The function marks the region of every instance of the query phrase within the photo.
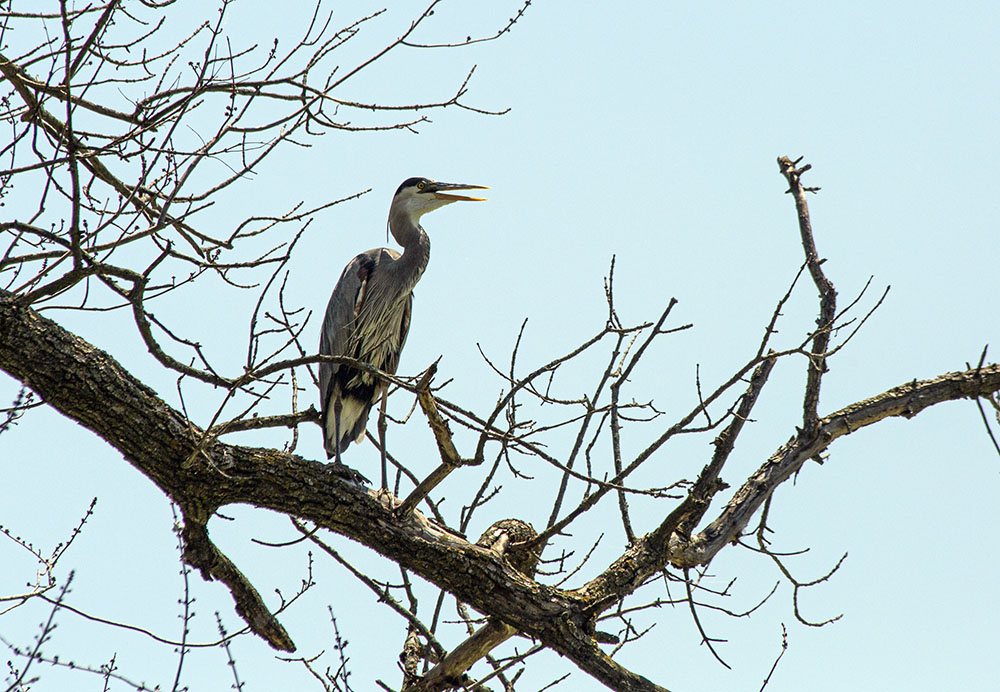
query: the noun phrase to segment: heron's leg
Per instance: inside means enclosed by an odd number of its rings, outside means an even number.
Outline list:
[[[387,489],[387,458],[385,438],[387,426],[386,415],[387,388],[383,390],[381,398],[377,428],[378,428],[379,441],[381,464],[381,489]]]
[[[341,396],[334,394],[334,404],[333,408],[335,427],[335,439],[334,443],[335,455],[335,463],[338,465],[342,465],[340,454],[340,448],[341,432],[340,427],[341,421],[342,405]]]

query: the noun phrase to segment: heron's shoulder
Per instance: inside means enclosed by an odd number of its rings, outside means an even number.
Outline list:
[[[363,281],[374,271],[379,264],[393,262],[399,259],[399,253],[387,248],[375,248],[359,254],[352,259],[345,267],[340,280],[343,281],[349,277],[356,276]]]
[[[348,266],[359,265],[371,266],[386,262],[392,262],[396,261],[401,257],[400,253],[392,249],[383,247],[381,248],[374,248],[361,253],[354,258]]]
[[[376,263],[385,262],[393,262],[399,260],[402,255],[394,249],[382,247],[384,248],[376,248],[368,251],[376,262]]]

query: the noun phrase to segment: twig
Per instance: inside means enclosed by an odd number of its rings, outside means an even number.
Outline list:
[[[1000,454],[1000,444],[994,434],[990,425],[981,401],[981,397],[976,397],[975,401],[985,428],[990,439],[999,456]],[[980,372],[985,362],[988,346],[989,345],[985,345],[976,368],[976,376],[980,377]]]
[[[759,691],[759,692],[763,692],[764,688],[768,685],[781,659],[787,650],[788,648],[788,643],[787,630],[783,622],[782,625],[782,637],[781,650],[772,665]]]

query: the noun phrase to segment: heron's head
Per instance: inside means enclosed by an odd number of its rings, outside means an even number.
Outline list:
[[[397,190],[392,201],[390,214],[400,212],[409,217],[414,223],[418,223],[422,215],[446,205],[459,201],[485,201],[485,199],[454,194],[449,191],[476,189],[490,189],[486,186],[440,182],[424,178],[416,177],[405,180]]]

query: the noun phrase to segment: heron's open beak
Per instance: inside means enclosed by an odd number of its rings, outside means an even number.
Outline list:
[[[441,191],[443,190],[458,190],[481,189],[491,189],[485,186],[465,184],[447,183],[435,183],[432,191],[437,199],[456,201],[487,201],[486,199],[461,195],[448,194]]]

